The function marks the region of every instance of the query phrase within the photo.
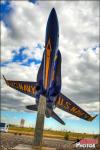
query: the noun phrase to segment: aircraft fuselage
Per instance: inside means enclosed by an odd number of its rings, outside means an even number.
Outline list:
[[[30,110],[37,111],[38,106],[39,102],[40,95],[42,95],[46,97],[46,113],[45,111],[46,117],[51,117],[53,118],[62,124],[65,125],[64,121],[56,114],[53,110],[54,107],[58,107],[58,108],[67,112],[71,113],[71,114],[88,121],[92,121],[96,116],[92,116],[86,112],[73,102],[67,97],[61,93],[61,54],[58,48],[59,40],[59,29],[57,15],[55,10],[54,8],[52,9],[47,22],[46,32],[45,43],[45,47],[42,59],[37,76],[37,80],[36,82],[18,81],[6,80],[7,79],[3,76],[6,82],[10,87],[15,89],[23,93],[33,97],[36,99],[36,104],[34,105],[29,105],[25,107]]]
[[[45,90],[48,90],[50,87],[52,83],[53,78],[53,74],[55,70],[54,69],[55,57],[56,59],[58,49],[59,37],[59,32],[58,21],[56,13],[54,8],[53,8],[49,16],[46,29],[45,45],[45,49],[44,56],[45,54],[44,61],[44,72],[43,76],[44,76],[43,82],[43,86]]]

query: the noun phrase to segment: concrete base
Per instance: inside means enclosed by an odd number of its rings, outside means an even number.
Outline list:
[[[15,150],[56,150],[56,148],[44,147],[41,148],[41,149],[37,147],[34,147],[33,149],[32,145],[28,145],[20,144],[18,145],[12,149]]]

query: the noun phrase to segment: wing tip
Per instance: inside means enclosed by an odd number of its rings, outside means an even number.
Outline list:
[[[66,125],[64,121],[63,124],[64,125]]]
[[[5,81],[7,81],[4,75],[2,75]]]
[[[97,114],[92,118],[95,119],[98,115]]]
[[[91,121],[95,119],[98,115],[96,113],[96,115],[90,118],[89,121]]]
[[[7,82],[7,80],[4,75],[2,75],[7,85],[8,85]]]

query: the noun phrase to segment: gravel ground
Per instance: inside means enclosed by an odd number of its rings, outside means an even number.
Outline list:
[[[33,139],[33,137],[31,136],[21,135],[17,135],[9,133],[1,133],[0,142],[1,147],[0,150],[12,150],[12,148],[19,144],[25,144],[32,145]],[[71,144],[75,142],[71,141],[69,141],[57,139],[44,138],[43,142],[43,146],[50,147],[54,147],[58,149],[56,150],[70,150],[68,149],[72,150],[71,149],[75,150],[76,148],[75,149],[75,144]],[[100,148],[100,147],[97,147],[96,150],[99,150]],[[79,150],[79,148],[77,149]],[[91,149],[93,149],[92,147]]]

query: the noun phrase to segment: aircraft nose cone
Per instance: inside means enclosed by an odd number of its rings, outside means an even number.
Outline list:
[[[55,8],[52,8],[51,13],[56,14]]]
[[[57,16],[56,13],[55,8],[52,8],[50,15],[50,16],[54,16],[53,17]]]
[[[56,48],[58,44],[58,41],[59,37],[58,39],[59,31],[58,20],[57,16],[56,11],[53,7],[48,18],[46,30],[46,38],[45,39],[46,43],[45,41],[46,45],[45,43],[46,46],[49,39],[50,37],[51,41],[51,45],[52,49]]]
[[[52,9],[49,16],[48,21],[49,24],[55,24],[55,26],[58,26],[58,21],[56,11],[53,7]]]

